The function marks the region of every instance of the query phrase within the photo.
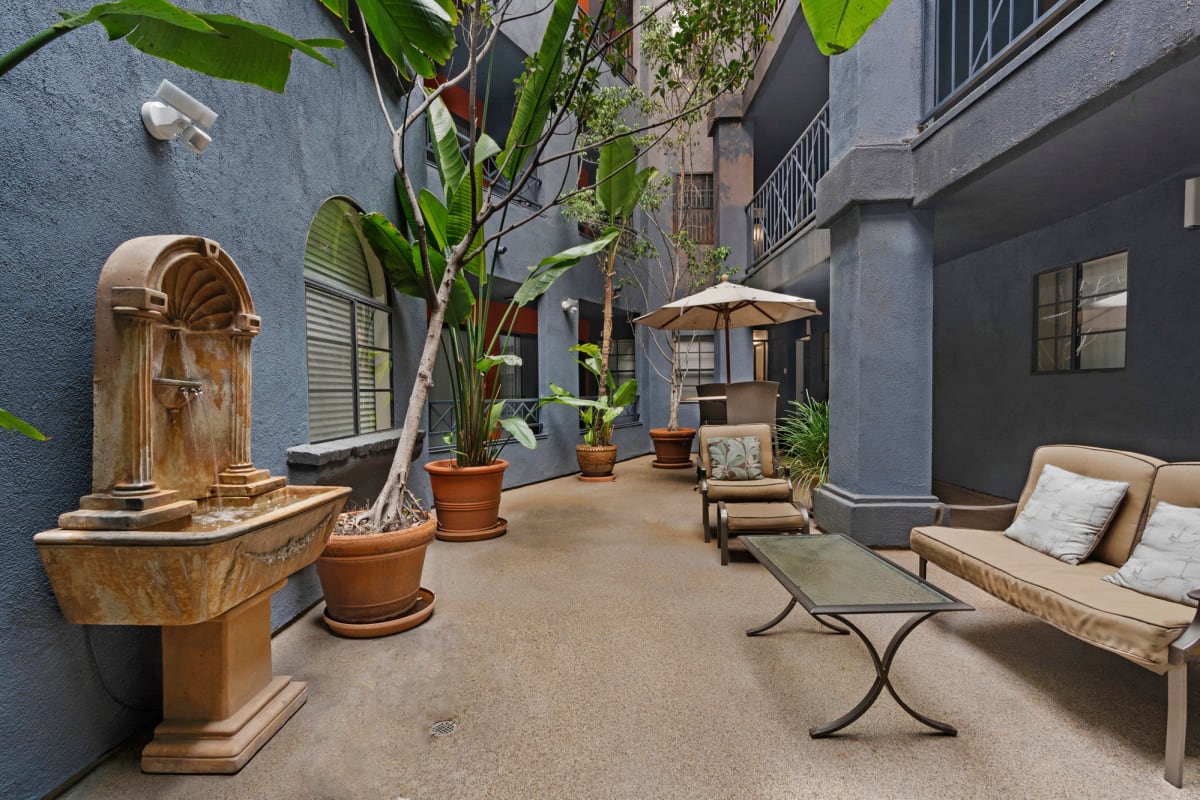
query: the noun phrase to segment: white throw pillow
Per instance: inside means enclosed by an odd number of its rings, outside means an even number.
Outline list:
[[[1142,538],[1126,562],[1117,573],[1104,577],[1106,581],[1141,593],[1195,606],[1196,602],[1187,598],[1187,592],[1200,588],[1200,508],[1186,508],[1159,501],[1146,524]]]
[[[1073,565],[1079,563],[1091,553],[1113,516],[1129,486],[1127,482],[1104,480],[1081,475],[1047,464],[1043,469],[1032,494],[1019,515],[1004,533],[1014,540]]]

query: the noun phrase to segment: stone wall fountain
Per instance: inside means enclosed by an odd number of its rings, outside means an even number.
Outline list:
[[[216,242],[191,235],[134,238],[116,249],[102,269],[97,292],[94,379],[93,486],[77,510],[60,515],[60,528],[36,534],[35,541],[62,611],[73,624],[156,625],[162,627],[164,719],[141,758],[147,772],[233,773],[240,769],[306,700],[306,684],[271,673],[270,598],[293,572],[313,562],[322,552],[349,488],[290,485],[253,465],[250,452],[251,340],[261,327],[240,270]]]

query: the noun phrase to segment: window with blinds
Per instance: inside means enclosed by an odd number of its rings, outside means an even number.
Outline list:
[[[388,289],[382,268],[362,236],[358,207],[345,198],[336,197],[324,202],[310,225],[304,259],[309,437],[312,443],[393,428],[391,313],[388,303]]]

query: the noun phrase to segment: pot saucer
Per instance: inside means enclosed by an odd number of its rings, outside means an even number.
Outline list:
[[[578,480],[585,482],[611,482],[616,480],[616,475],[611,475],[595,477],[579,475]]]
[[[507,530],[507,519],[500,517],[495,525],[484,529],[461,531],[447,531],[438,526],[435,534],[436,538],[443,541],[460,542],[466,542],[479,541],[498,537],[504,535]]]
[[[417,602],[407,613],[394,619],[371,623],[345,623],[333,619],[324,611],[324,621],[334,633],[349,638],[376,638],[406,631],[418,626],[428,620],[433,612],[436,598],[433,592],[423,587],[419,589]]]

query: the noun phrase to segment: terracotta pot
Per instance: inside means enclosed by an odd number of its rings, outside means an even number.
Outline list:
[[[493,465],[480,467],[457,467],[452,460],[433,461],[424,466],[430,476],[437,516],[437,538],[450,541],[474,541],[498,537],[506,532],[507,522],[498,516],[504,472],[509,462],[498,458]]]
[[[353,625],[372,625],[397,620],[402,624],[391,629],[384,626],[371,636],[404,630],[404,619],[419,603],[421,592],[420,582],[427,547],[434,537],[435,521],[431,519],[419,525],[401,530],[362,535],[332,535],[317,562],[318,573],[325,593],[326,615],[335,631],[342,632],[335,623]]]
[[[692,428],[680,428],[674,431],[664,428],[657,428],[649,430],[655,449],[656,459],[652,463],[652,467],[666,469],[680,469],[692,467],[691,449],[696,430]]]
[[[576,445],[577,460],[581,471],[580,479],[586,481],[611,481],[616,479],[612,473],[616,461],[617,447],[611,444],[604,446]]]

